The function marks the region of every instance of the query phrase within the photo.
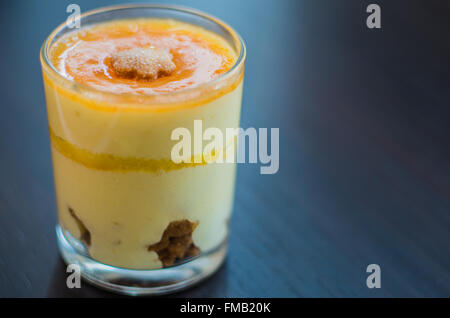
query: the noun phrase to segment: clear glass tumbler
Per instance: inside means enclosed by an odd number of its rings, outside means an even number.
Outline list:
[[[139,95],[105,92],[74,81],[59,73],[49,58],[52,46],[64,36],[74,31],[65,23],[56,28],[44,42],[40,54],[45,88],[59,221],[56,228],[59,250],[66,263],[80,265],[82,277],[93,284],[111,291],[130,295],[159,294],[174,292],[192,285],[213,274],[222,263],[226,255],[229,224],[233,203],[236,164],[232,163],[204,162],[190,164],[172,162],[170,153],[176,141],[171,139],[171,131],[184,126],[194,137],[196,120],[202,120],[203,129],[214,127],[226,134],[226,129],[239,127],[244,72],[245,46],[239,35],[226,24],[206,14],[178,7],[154,5],[127,5],[104,8],[84,13],[80,18],[81,28],[116,20],[140,18],[154,18],[173,19],[202,27],[222,37],[236,52],[237,60],[231,69],[210,82],[178,91],[153,95]],[[194,149],[193,157],[203,155]]]

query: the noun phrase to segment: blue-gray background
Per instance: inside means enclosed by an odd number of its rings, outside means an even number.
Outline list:
[[[247,44],[248,50],[242,118],[242,127],[280,127],[280,169],[277,175],[261,176],[257,165],[243,165],[239,167],[229,256],[226,263],[214,277],[198,286],[175,296],[233,297],[286,296],[376,297],[385,296],[450,296],[450,92],[449,60],[450,1],[374,1],[382,7],[382,30],[368,30],[365,25],[365,8],[371,2],[358,0],[333,1],[303,0],[198,0],[194,1],[169,1],[211,13],[227,22],[240,32]],[[110,296],[84,283],[81,290],[68,290],[65,286],[65,268],[57,253],[54,229],[56,221],[54,190],[42,80],[38,56],[40,45],[53,28],[67,18],[66,8],[69,3],[78,3],[83,11],[124,1],[0,1],[0,296]],[[366,266],[372,263],[380,264],[382,272],[382,289],[371,290],[366,287]]]

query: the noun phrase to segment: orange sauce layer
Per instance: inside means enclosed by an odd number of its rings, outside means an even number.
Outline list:
[[[154,94],[171,92],[209,82],[229,70],[236,61],[236,54],[228,44],[221,37],[199,27],[172,20],[140,19],[118,21],[102,24],[71,33],[56,42],[50,50],[50,61],[62,75],[77,82],[87,85],[100,90],[118,93]],[[145,48],[151,46],[169,50],[172,55],[176,68],[170,75],[161,77],[154,81],[123,78],[117,75],[112,68],[110,58],[112,53],[137,47]]]

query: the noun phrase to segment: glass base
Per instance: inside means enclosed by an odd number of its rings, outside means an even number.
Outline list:
[[[160,295],[177,292],[192,286],[212,275],[220,266],[223,262],[225,258],[227,250],[227,244],[226,240],[215,249],[182,264],[166,268],[151,270],[137,270],[120,268],[104,264],[94,260],[80,249],[80,243],[68,233],[63,231],[59,225],[56,226],[57,239],[59,250],[66,264],[76,264],[80,266],[81,272],[81,276],[88,282],[93,285],[111,292],[120,294],[136,296],[139,295]]]

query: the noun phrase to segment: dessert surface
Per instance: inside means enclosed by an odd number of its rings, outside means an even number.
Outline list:
[[[100,90],[118,93],[149,94],[159,94],[172,92],[210,82],[229,70],[236,61],[236,53],[223,38],[205,29],[178,21],[159,19],[135,19],[110,22],[84,28],[66,35],[52,46],[50,52],[50,61],[60,73],[67,78]],[[149,53],[165,59],[161,61],[163,72],[148,70],[134,69],[128,70],[125,62],[139,55],[144,59],[143,52],[156,48],[160,53],[151,52]],[[171,60],[166,60],[168,54]]]

